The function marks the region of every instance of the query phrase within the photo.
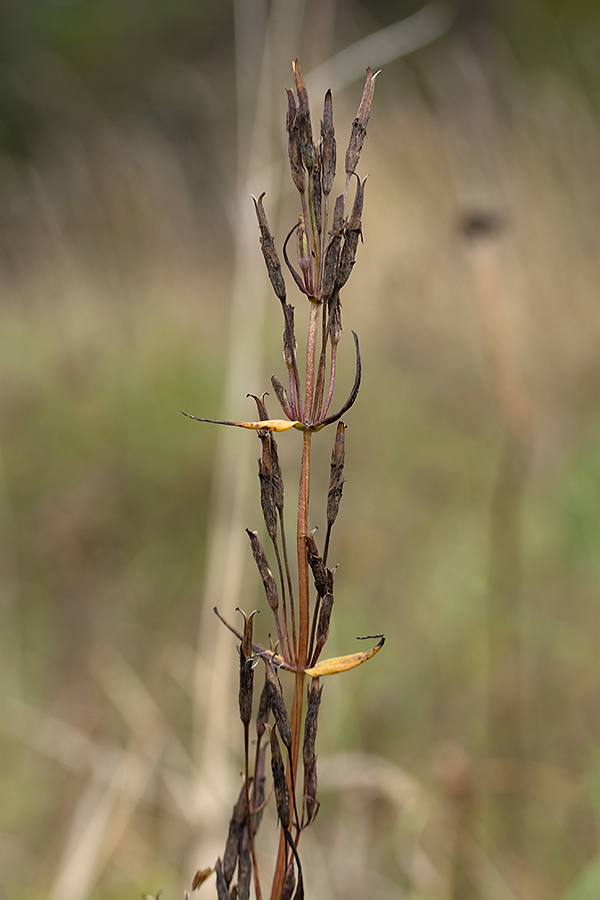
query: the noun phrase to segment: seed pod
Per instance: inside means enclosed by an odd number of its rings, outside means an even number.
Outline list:
[[[271,383],[284,414],[289,418],[293,420],[294,416],[290,401],[286,391],[281,382],[274,374],[271,378]]]
[[[251,860],[251,853],[249,829],[244,826],[240,844],[240,849],[238,867],[238,873],[237,896],[238,900],[249,900],[252,869]]]
[[[328,195],[331,191],[335,175],[336,167],[336,148],[335,133],[333,123],[332,95],[329,89],[325,95],[323,111],[323,119],[321,125],[321,148],[322,188],[323,194]]]
[[[274,494],[273,485],[272,474],[264,460],[265,452],[265,446],[269,439],[266,435],[263,439],[263,459],[258,461],[258,465],[260,485],[261,507],[267,531],[272,541],[276,541],[278,525],[277,510]]]
[[[323,286],[322,290],[324,299],[329,298],[332,294],[336,283],[338,262],[343,232],[344,198],[341,194],[336,200],[335,203],[331,235],[331,238],[326,250],[324,267]]]
[[[293,369],[297,345],[294,330],[294,308],[291,304],[287,304],[286,309],[286,328],[283,335],[284,345],[284,349],[283,353],[285,362],[288,370]]]
[[[275,668],[271,660],[266,657],[264,659],[266,676],[269,686],[269,695],[270,703],[277,725],[280,734],[286,748],[291,752],[292,740],[292,734],[291,727],[283,696],[283,691]]]
[[[260,243],[269,276],[274,292],[281,302],[285,304],[286,296],[286,290],[279,260],[272,235],[270,231],[265,211],[262,202],[265,195],[263,191],[258,200],[253,197],[260,230]]]
[[[321,175],[321,164],[319,151],[315,147],[315,162],[313,172],[313,199],[315,214],[315,218],[318,234],[321,235],[322,225],[322,198]]]
[[[306,182],[306,173],[302,161],[300,147],[300,138],[297,119],[297,108],[292,90],[287,89],[288,103],[288,109],[286,117],[286,128],[288,135],[288,150],[292,179],[297,189],[301,193],[305,190]]]
[[[333,448],[331,461],[330,482],[328,491],[327,506],[327,520],[328,526],[332,526],[338,514],[342,495],[344,482],[343,473],[345,458],[345,425],[341,420],[337,426],[336,435]]]
[[[278,815],[283,828],[287,830],[290,824],[290,802],[289,791],[285,773],[284,766],[275,728],[270,728],[271,760],[271,764],[276,802]]]
[[[261,808],[265,798],[265,766],[266,746],[261,746],[258,751],[258,756],[255,767],[255,776],[253,782],[252,805],[254,810],[258,810],[257,812],[253,812],[252,817],[253,834],[256,835],[262,818],[263,812]]]
[[[304,778],[304,799],[306,812],[309,824],[314,820],[319,806],[317,799],[317,773],[315,748],[317,729],[318,716],[322,692],[318,678],[311,680],[307,694],[307,711],[306,715],[303,748]]]
[[[238,799],[233,807],[233,811],[229,826],[228,835],[223,860],[222,871],[227,887],[230,883],[234,872],[238,857],[240,836],[242,830],[242,826],[246,819],[246,803],[245,786],[242,786]]]
[[[276,583],[272,573],[268,565],[267,558],[258,538],[257,532],[252,532],[246,528],[251,543],[253,555],[263,581],[265,591],[269,605],[273,612],[277,611],[279,603],[278,592]]]
[[[358,180],[354,204],[344,235],[344,243],[340,253],[336,282],[336,288],[340,291],[348,279],[354,265],[358,242],[362,234],[361,229],[362,212],[364,199],[364,187],[366,179],[362,183]]]
[[[327,569],[322,558],[319,553],[312,533],[306,536],[307,555],[309,564],[312,571],[316,590],[320,597],[333,590],[333,574],[331,570]]]
[[[290,862],[285,876],[281,894],[281,900],[291,900],[296,880],[293,862]]]
[[[253,683],[254,672],[251,657],[245,657],[240,645],[239,697],[239,705],[240,719],[245,726],[249,725],[252,717]]]
[[[299,134],[300,151],[303,164],[309,172],[313,169],[315,156],[315,150],[313,142],[308,94],[300,70],[298,60],[294,60],[293,67],[296,90],[298,98],[298,106],[296,114],[296,118]]]
[[[345,172],[348,177],[354,173],[358,164],[365,138],[367,125],[369,120],[374,91],[376,75],[372,76],[372,70],[367,68],[367,77],[363,94],[356,118],[353,121],[349,143],[345,157]]]
[[[313,659],[317,660],[327,640],[329,633],[331,616],[334,600],[333,593],[326,593],[322,600],[320,609],[316,635],[316,640],[315,651]]]
[[[342,334],[341,305],[339,295],[339,291],[337,287],[331,299],[329,305],[329,327],[330,337],[332,345],[337,345],[341,339]]]
[[[266,724],[267,724],[271,708],[270,701],[270,692],[268,679],[266,676],[264,684],[261,694],[257,716],[256,723],[257,736],[260,738],[264,733]]]
[[[215,864],[217,894],[218,900],[231,900],[231,896],[223,872],[222,864],[220,858],[218,858]]]

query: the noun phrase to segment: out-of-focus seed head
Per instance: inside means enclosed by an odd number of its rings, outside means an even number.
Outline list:
[[[366,135],[366,130],[369,119],[375,86],[375,81],[377,74],[373,76],[371,68],[367,68],[367,77],[363,94],[356,118],[353,121],[349,143],[345,157],[345,170],[347,177],[354,173],[358,164]]]
[[[258,199],[253,198],[259,225],[260,233],[260,243],[270,280],[274,291],[279,300],[284,303],[286,299],[286,290],[279,260],[262,202],[265,195],[263,192]]]

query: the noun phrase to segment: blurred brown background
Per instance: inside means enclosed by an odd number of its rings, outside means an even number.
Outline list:
[[[361,171],[369,176],[359,260],[345,295],[340,393],[352,379],[351,327],[362,337],[364,378],[358,402],[348,417],[346,488],[331,553],[339,563],[331,653],[352,652],[357,635],[385,631],[388,645],[369,665],[326,683],[319,743],[322,810],[303,848],[309,897],[432,900],[596,900],[600,893],[600,696],[598,578],[600,571],[600,258],[600,5],[594,0],[491,0],[459,4],[339,0],[144,0],[4,0],[0,33],[0,670],[4,687],[0,707],[0,894],[16,900],[113,900],[165,888],[165,899],[182,896],[196,868],[212,864],[220,850],[239,778],[241,738],[235,716],[236,645],[210,612],[262,604],[243,529],[259,525],[256,439],[187,421],[178,411],[231,418],[253,415],[245,394],[262,392],[281,367],[279,310],[265,276],[249,194],[263,191],[279,245],[298,212],[285,169],[285,93],[297,55],[307,76],[316,122],[324,88],[332,87],[340,157],[361,94],[365,65],[381,68]],[[291,509],[298,448],[297,434],[281,436]],[[330,439],[324,436],[314,497],[326,491]]]

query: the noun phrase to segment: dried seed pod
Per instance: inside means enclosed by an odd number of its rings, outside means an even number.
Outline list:
[[[367,77],[363,94],[356,118],[353,121],[349,143],[345,157],[345,172],[348,177],[355,172],[363,146],[370,114],[375,85],[375,79],[377,75],[373,76],[371,68],[367,68]]]
[[[269,605],[273,612],[277,611],[279,603],[278,591],[276,583],[272,573],[268,565],[267,558],[258,538],[257,532],[252,532],[246,528],[251,543],[253,555],[263,581],[265,591]]]
[[[331,570],[327,569],[322,558],[319,554],[316,543],[313,536],[315,532],[311,532],[306,538],[307,554],[309,565],[312,571],[316,590],[320,597],[333,590],[333,574]]]
[[[260,738],[264,733],[266,724],[267,724],[271,708],[270,701],[270,691],[268,677],[265,677],[264,685],[261,694],[256,721],[257,736]]]
[[[271,383],[284,414],[289,418],[293,420],[294,416],[290,401],[286,391],[281,382],[274,374],[271,378]]]
[[[254,673],[252,664],[253,660],[252,642],[253,618],[257,611],[254,611],[248,618],[243,611],[239,610],[244,618],[244,625],[243,638],[239,649],[240,659],[239,682],[239,708],[241,721],[245,726],[249,725],[252,715],[253,689],[253,681]]]
[[[315,214],[315,218],[318,234],[321,235],[322,225],[322,198],[321,175],[321,164],[319,151],[315,147],[315,162],[313,172],[313,199]]]
[[[317,774],[315,749],[318,715],[322,692],[318,679],[313,679],[310,684],[308,690],[303,749],[304,777],[304,800],[308,825],[314,820],[319,806],[317,799]]]
[[[253,782],[253,787],[252,802],[253,810],[259,810],[252,813],[252,824],[253,834],[256,835],[262,818],[263,812],[262,806],[265,798],[265,768],[266,746],[261,746],[258,751],[258,755],[255,767],[255,776]]]
[[[300,138],[297,117],[297,108],[292,90],[287,89],[288,103],[288,108],[286,118],[286,128],[288,135],[288,150],[292,179],[297,189],[301,193],[305,190],[306,182],[306,173],[302,161],[300,147]]]
[[[288,751],[291,752],[292,740],[292,734],[290,720],[285,705],[282,687],[274,666],[270,659],[264,658],[266,676],[269,686],[269,695],[270,703],[277,725],[281,737]]]
[[[308,94],[300,70],[298,60],[294,60],[293,67],[296,90],[298,98],[298,105],[296,115],[296,120],[299,133],[299,138],[301,157],[304,165],[309,173],[313,169],[315,157],[315,150],[313,142]]]
[[[341,420],[337,426],[336,435],[333,448],[331,461],[330,482],[328,491],[327,506],[327,520],[328,526],[332,526],[338,514],[342,495],[344,482],[343,473],[345,458],[345,431],[346,427]]]
[[[227,886],[230,884],[238,860],[239,846],[240,838],[243,824],[246,819],[246,803],[245,786],[242,786],[238,799],[233,807],[233,811],[229,826],[228,835],[226,843],[222,866],[222,873]]]
[[[354,204],[345,230],[343,246],[340,253],[336,282],[336,288],[340,291],[347,281],[353,268],[359,239],[362,234],[361,230],[362,212],[364,200],[364,194],[365,178],[362,183],[358,180]]]
[[[329,332],[332,345],[337,345],[341,339],[342,334],[341,305],[339,295],[339,290],[336,288],[329,304]]]
[[[267,531],[272,541],[276,541],[278,527],[277,508],[275,500],[272,477],[272,473],[264,460],[265,454],[265,446],[269,438],[266,435],[263,440],[263,459],[258,460],[258,466],[260,485],[261,508]]]
[[[252,870],[251,857],[251,851],[249,829],[244,826],[240,843],[240,848],[238,866],[238,873],[237,896],[238,900],[249,900]]]
[[[281,900],[291,900],[296,882],[293,862],[290,862],[285,876],[281,894]]]
[[[294,307],[290,304],[286,304],[286,328],[283,337],[284,345],[284,349],[283,353],[286,366],[289,370],[293,369],[294,365],[297,346],[294,329]]]
[[[278,815],[282,826],[287,831],[290,825],[290,802],[289,791],[285,773],[284,766],[275,728],[270,728],[271,760],[271,764],[276,802]]]
[[[330,621],[334,600],[333,593],[326,593],[322,600],[319,612],[319,617],[316,634],[315,652],[313,656],[313,664],[318,658],[328,638],[330,627]]]
[[[286,290],[281,268],[275,245],[268,223],[262,202],[265,195],[263,191],[258,200],[253,197],[260,230],[260,243],[267,269],[269,278],[276,295],[282,303],[285,303],[286,297]]]
[[[335,133],[333,123],[332,95],[329,89],[325,95],[323,111],[323,119],[321,125],[321,145],[322,191],[327,196],[331,191],[335,175],[336,167],[336,148]]]
[[[217,894],[218,900],[231,900],[231,896],[223,872],[222,864],[220,858],[218,858],[215,864]]]
[[[337,277],[337,270],[343,233],[344,197],[341,195],[336,198],[332,225],[331,238],[325,253],[325,257],[322,294],[324,299],[328,299],[333,293]]]

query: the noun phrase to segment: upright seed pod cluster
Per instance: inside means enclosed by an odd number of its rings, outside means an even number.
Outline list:
[[[295,329],[295,310],[288,298],[281,262],[264,207],[264,194],[254,200],[261,246],[269,280],[283,313],[283,355],[287,376],[283,381],[273,374],[271,382],[284,418],[270,419],[264,397],[253,396],[257,409],[257,421],[236,422],[199,418],[203,421],[255,429],[261,442],[262,453],[258,463],[261,508],[274,564],[273,568],[257,531],[247,529],[253,555],[275,625],[277,644],[268,648],[253,641],[253,618],[243,613],[243,631],[239,631],[218,614],[240,641],[239,712],[244,731],[244,783],[234,806],[223,856],[215,864],[218,900],[246,900],[253,876],[257,900],[262,900],[263,891],[254,842],[265,804],[265,756],[270,753],[272,788],[281,835],[271,881],[270,900],[303,900],[304,884],[297,846],[303,829],[310,825],[318,812],[316,736],[322,689],[319,678],[353,668],[373,656],[384,643],[383,635],[369,650],[321,661],[320,657],[329,636],[334,600],[334,569],[327,567],[331,532],[338,515],[344,482],[345,426],[341,419],[356,401],[361,379],[361,362],[358,338],[353,331],[357,372],[347,400],[332,414],[338,346],[342,337],[340,293],[350,278],[361,238],[365,185],[356,172],[365,139],[376,80],[370,68],[345,155],[343,188],[330,208],[330,196],[334,188],[337,154],[331,91],[327,91],[324,100],[319,143],[315,143],[307,90],[297,61],[293,65],[295,92],[289,89],[286,122],[291,177],[299,196],[300,212],[282,245],[283,260],[296,287],[307,299],[308,323],[304,365],[300,364]],[[324,512],[326,528],[323,550],[318,548],[314,529],[309,531],[311,441],[314,433],[337,422],[331,462],[330,482]],[[298,564],[295,570],[287,538],[284,510],[284,486],[275,433],[296,429],[303,434],[294,553]],[[264,683],[257,708],[254,702],[254,666],[264,669]],[[288,701],[278,672],[292,672],[293,695]],[[250,725],[254,714],[257,727],[250,764]],[[347,194],[354,181],[353,198],[347,213]],[[292,238],[296,248],[296,260],[290,259]],[[300,763],[304,767],[301,787],[298,778]],[[209,870],[197,874],[199,885]]]

